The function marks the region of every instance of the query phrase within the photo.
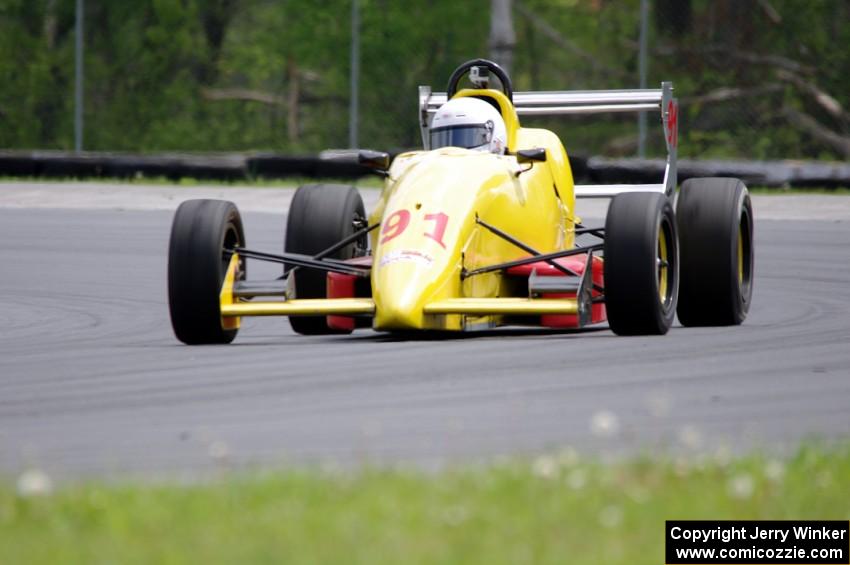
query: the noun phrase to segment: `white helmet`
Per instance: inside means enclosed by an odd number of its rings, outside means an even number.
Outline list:
[[[430,131],[430,148],[434,149],[447,146],[458,147],[503,154],[507,145],[507,132],[505,123],[499,111],[486,101],[470,97],[453,98],[438,109],[432,121]]]

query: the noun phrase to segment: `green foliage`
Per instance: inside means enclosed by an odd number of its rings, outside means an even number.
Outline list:
[[[614,464],[579,460],[573,451],[492,466],[450,469],[435,473],[389,470],[352,470],[334,473],[305,470],[236,477],[191,485],[88,484],[64,487],[52,494],[22,496],[0,481],[0,563],[172,563],[364,563],[560,563],[655,564],[663,562],[664,521],[668,519],[835,519],[848,519],[847,493],[850,488],[850,451],[846,448],[823,449],[809,445],[786,461],[753,454],[730,461],[728,455],[671,458],[648,456]]]
[[[152,0],[100,2],[86,0],[86,149],[96,150],[158,151],[167,150],[269,150],[302,153],[347,145],[351,0]],[[846,137],[850,132],[850,119],[829,114],[814,96],[781,72],[790,68],[797,79],[832,95],[843,108],[850,108],[850,3],[773,0],[769,3],[731,0],[660,0],[654,3],[649,85],[672,79],[683,106],[680,155],[747,158],[840,157],[836,150],[788,123],[786,107],[812,115],[824,128]],[[442,90],[451,71],[463,60],[488,54],[489,0],[417,0],[409,2],[361,0],[360,144],[378,148],[416,147],[419,143],[416,109],[417,85],[425,83]],[[635,88],[638,84],[638,36],[640,0],[515,0],[514,19],[517,39],[512,75],[517,90]],[[73,143],[74,1],[0,0],[0,148],[69,149]],[[636,130],[632,115],[528,121],[557,130],[573,153],[633,154]],[[751,94],[718,103],[700,98],[721,88],[743,89]],[[660,127],[651,127],[653,154],[664,152]],[[773,18],[762,6],[773,6],[780,19]]]

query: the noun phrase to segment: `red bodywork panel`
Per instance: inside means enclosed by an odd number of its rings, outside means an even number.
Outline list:
[[[352,275],[330,272],[327,275],[327,298],[356,298],[356,282],[358,277]],[[546,262],[542,261],[510,268],[505,272],[509,276],[529,278],[534,270],[537,276],[563,276],[565,274]],[[552,328],[578,328],[578,315],[542,315],[540,318],[541,326]],[[345,332],[352,332],[356,327],[356,319],[351,316],[336,316],[327,316],[327,324],[332,329]],[[587,255],[583,254],[554,260],[581,276],[584,272]],[[601,258],[594,256],[592,266],[592,281],[599,286],[604,286],[603,262]],[[594,303],[591,308],[591,323],[599,323],[607,320],[606,312],[604,303]],[[359,257],[346,261],[354,265],[371,266],[373,257]],[[545,298],[575,298],[575,292],[542,295]],[[591,296],[596,297],[602,294],[594,289]]]
[[[512,267],[507,270],[507,275],[527,278],[531,276],[532,271],[536,271],[536,276],[566,276],[560,271],[547,262],[542,261],[534,263]],[[541,326],[555,328],[579,328],[578,315],[541,315]],[[578,255],[553,260],[581,276],[584,272],[587,254]],[[601,258],[594,256],[592,266],[592,282],[601,287],[604,286],[603,262]],[[606,321],[607,317],[604,303],[594,303],[591,308],[591,323],[597,323]],[[568,293],[546,294],[542,298],[575,298],[576,292]],[[593,297],[601,296],[600,292],[595,290],[591,292]]]
[[[328,272],[327,277],[326,294],[327,298],[351,298],[356,297],[356,288],[357,276],[333,272]],[[356,327],[356,319],[351,316],[327,316],[327,324],[329,328],[343,332],[352,332]],[[348,263],[356,266],[371,267],[373,260],[371,256],[353,258],[345,261]]]

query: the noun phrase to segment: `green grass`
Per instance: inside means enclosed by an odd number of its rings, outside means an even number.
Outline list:
[[[255,188],[296,188],[302,184],[327,183],[352,184],[362,189],[383,187],[383,180],[377,177],[369,176],[356,179],[347,178],[343,179],[325,178],[295,177],[280,179],[257,178],[251,179],[241,179],[233,182],[229,181],[210,179],[183,178],[175,180],[164,177],[126,177],[118,178],[102,177],[80,178],[22,177],[0,176],[0,183],[74,183],[78,182],[91,183],[164,186],[184,187],[209,186],[238,188],[242,187]]]
[[[768,187],[748,187],[751,193],[769,195],[809,195],[813,194],[824,195],[834,195],[845,196],[850,195],[850,187],[838,187],[834,188],[820,187],[810,187],[800,188],[790,187],[786,188]]]
[[[72,178],[41,178],[0,176],[0,182],[43,182],[50,183],[77,182],[140,185],[150,185],[184,187],[207,186],[265,188],[296,188],[301,185],[315,183],[329,183],[352,184],[361,189],[375,189],[383,187],[383,180],[377,177],[364,177],[357,179],[344,179],[295,177],[283,179],[273,179],[261,178],[240,180],[235,182],[187,178],[176,180],[160,177],[113,178],[97,177],[80,179]],[[835,188],[823,187],[773,187],[753,186],[748,188],[752,193],[773,195],[804,194],[850,195],[850,187],[839,187]]]
[[[729,461],[723,458],[671,459],[640,458],[617,463],[579,462],[572,453],[472,468],[454,468],[436,473],[370,469],[334,473],[291,470],[247,476],[231,476],[188,486],[165,484],[80,484],[63,486],[51,494],[22,497],[11,482],[0,483],[0,564],[78,563],[347,563],[477,563],[488,564],[557,563],[662,564],[664,519],[850,519],[850,446],[827,449],[810,445],[784,461],[753,454]]]

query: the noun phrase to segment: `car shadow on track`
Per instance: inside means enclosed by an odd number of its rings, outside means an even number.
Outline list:
[[[579,329],[558,329],[536,328],[510,327],[479,330],[464,332],[440,331],[396,332],[388,333],[372,332],[360,335],[355,334],[346,337],[350,340],[385,343],[402,342],[452,341],[465,340],[474,340],[513,337],[525,337],[530,338],[555,336],[572,337],[586,336],[590,334],[597,334],[601,332],[609,332],[609,328],[605,326]]]
[[[513,338],[532,339],[546,338],[550,339],[557,338],[575,339],[595,337],[614,337],[606,324],[582,329],[557,329],[514,326],[468,331],[438,331],[378,332],[366,329],[358,330],[351,334],[318,335],[314,336],[289,333],[285,334],[267,333],[252,334],[249,330],[238,337],[231,347],[265,346],[297,346],[316,343],[363,344],[464,341]]]

